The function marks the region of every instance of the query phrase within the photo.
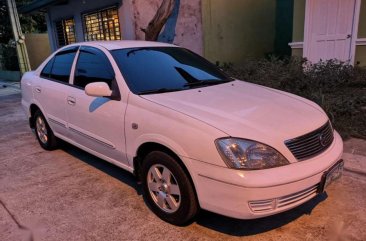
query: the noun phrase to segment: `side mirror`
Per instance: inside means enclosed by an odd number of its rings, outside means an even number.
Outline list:
[[[90,96],[99,97],[111,97],[112,95],[112,91],[109,87],[107,83],[103,82],[92,82],[94,83],[90,83],[85,86],[85,93]]]

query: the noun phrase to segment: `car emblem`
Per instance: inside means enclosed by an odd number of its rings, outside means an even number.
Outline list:
[[[325,135],[326,134],[322,133],[319,135],[319,141],[320,143],[323,147],[327,145],[327,138],[326,140]]]

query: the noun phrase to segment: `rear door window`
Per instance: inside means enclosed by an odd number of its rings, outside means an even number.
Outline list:
[[[56,54],[54,58],[53,64],[50,77],[51,79],[56,80],[62,82],[68,83],[69,81],[70,74],[72,65],[77,51],[77,48],[73,47],[73,48],[65,50]]]
[[[55,57],[53,57],[46,65],[43,69],[40,75],[41,77],[46,78],[48,79],[49,77],[50,79],[52,67]]]
[[[72,66],[76,53],[78,50],[79,46],[72,46],[58,52],[46,65],[43,69],[40,75],[40,77],[65,83],[69,83],[70,74]]]

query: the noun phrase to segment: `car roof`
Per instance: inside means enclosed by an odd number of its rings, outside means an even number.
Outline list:
[[[101,47],[110,50],[129,48],[153,47],[178,47],[178,46],[171,44],[159,42],[150,41],[134,40],[118,40],[114,41],[95,41],[79,42],[64,46],[61,48],[57,50],[52,54],[36,69],[36,73],[40,73],[42,69],[43,69],[45,65],[50,59],[53,56],[59,52],[70,47],[71,46],[90,46],[99,48]]]
[[[152,47],[177,47],[176,45],[165,43],[149,41],[133,40],[120,40],[116,41],[100,41],[80,42],[67,46],[79,45],[82,46],[88,46],[103,47],[109,50],[121,49],[125,48],[129,48]]]

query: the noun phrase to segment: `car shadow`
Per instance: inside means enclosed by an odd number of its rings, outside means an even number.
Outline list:
[[[131,173],[121,168],[99,158],[80,149],[68,143],[61,141],[60,145],[62,150],[78,159],[91,166],[99,170],[120,181],[125,184],[126,184],[135,189],[135,190],[138,195],[142,195],[142,190],[141,185],[138,184],[138,181],[135,176]]]
[[[310,215],[312,211],[318,204],[327,199],[327,193],[322,193],[314,198],[299,206],[295,208],[282,213],[267,217],[257,219],[247,220],[241,220],[227,217],[223,216],[210,212],[206,211],[202,211],[196,219],[196,223],[201,226],[214,230],[218,232],[233,236],[249,236],[254,235],[266,232],[275,229],[279,228],[295,220],[304,215]]]
[[[299,218],[304,215],[310,215],[312,211],[318,204],[327,199],[327,193],[323,193],[295,208],[285,212],[264,218],[249,220],[241,220],[227,217],[207,211],[202,210],[196,218],[192,222],[186,225],[196,224],[213,230],[222,233],[233,236],[249,236],[265,232],[279,228]],[[110,163],[92,155],[74,146],[62,141],[61,146],[62,150],[89,165],[107,174],[125,184],[126,184],[135,189],[138,195],[142,195],[142,188],[135,176],[131,173]],[[144,200],[147,206],[149,206],[145,199]]]

